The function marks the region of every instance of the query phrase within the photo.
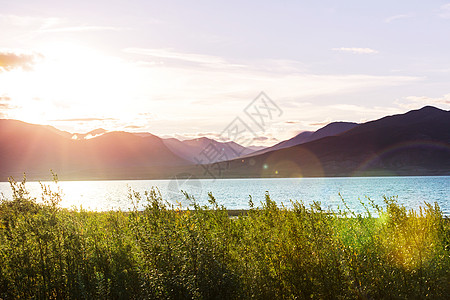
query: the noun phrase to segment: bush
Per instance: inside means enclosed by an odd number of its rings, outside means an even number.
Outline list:
[[[266,200],[259,208],[255,208],[250,198],[251,209],[246,214],[235,218],[229,217],[226,209],[218,204],[211,193],[208,206],[199,206],[192,196],[185,195],[192,204],[192,209],[183,210],[164,201],[157,189],[141,194],[131,191],[129,197],[136,207],[144,203],[144,210],[99,212],[62,209],[59,205],[62,193],[42,184],[41,200],[33,199],[25,189],[25,180],[18,183],[11,180],[12,199],[2,199],[0,203],[0,299],[91,299],[95,298],[118,299],[269,299],[290,298],[294,299],[417,298],[445,299],[450,293],[450,228],[448,220],[437,205],[426,204],[418,210],[408,210],[394,198],[386,198],[384,207],[376,206],[369,198],[365,214],[355,214],[343,203],[342,209],[336,212],[322,209],[320,203],[309,205],[299,202],[291,202],[291,208],[279,207],[266,193]]]

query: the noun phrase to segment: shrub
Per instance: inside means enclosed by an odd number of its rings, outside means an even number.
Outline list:
[[[294,299],[417,298],[445,299],[450,293],[450,226],[437,204],[428,204],[417,210],[408,210],[394,198],[385,198],[385,205],[381,208],[368,198],[368,204],[362,203],[367,213],[356,214],[344,203],[339,211],[323,210],[318,202],[309,205],[299,202],[291,202],[290,209],[276,205],[267,192],[265,202],[256,208],[250,198],[250,208],[246,214],[231,218],[225,208],[217,203],[213,195],[209,193],[209,206],[199,206],[193,196],[185,195],[192,205],[187,211],[165,202],[158,190],[153,189],[143,194],[130,191],[129,198],[134,204],[135,210],[128,212],[115,211],[103,212],[64,209],[59,206],[61,191],[53,191],[43,184],[40,200],[31,197],[25,187],[25,180],[18,183],[11,180],[12,199],[2,199],[0,203],[0,299],[87,299],[98,298],[117,299],[245,299],[290,298]]]

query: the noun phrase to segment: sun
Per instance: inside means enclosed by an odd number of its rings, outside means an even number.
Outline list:
[[[137,89],[136,84],[139,75],[131,65],[117,56],[110,56],[95,48],[72,42],[54,42],[37,47],[35,51],[41,57],[33,66],[31,70],[18,69],[6,74],[1,74],[3,82],[7,88],[6,92],[15,102],[16,109],[11,113],[10,117],[34,123],[48,123],[54,120],[67,118],[98,117],[123,114],[126,101]]]
[[[71,43],[57,43],[47,46],[43,51],[46,55],[46,61],[40,67],[38,71],[47,81],[46,90],[47,96],[54,98],[63,96],[69,102],[89,104],[99,104],[103,106],[105,97],[111,89],[117,91],[117,83],[118,77],[115,72],[120,72],[119,60],[107,56],[101,52],[92,48]],[[91,100],[95,99],[94,103]]]
[[[147,57],[131,55],[122,49],[105,50],[100,46],[91,45],[71,40],[48,42],[29,48],[40,57],[28,70],[16,69],[10,72],[0,73],[0,86],[3,94],[14,100],[14,107],[1,117],[21,120],[30,123],[51,125],[65,130],[78,132],[95,129],[95,124],[86,120],[114,120],[110,127],[115,130],[123,130],[127,125],[139,123],[141,127],[148,126],[151,122],[155,123],[159,120],[139,117],[143,112],[174,120],[186,117],[186,111],[194,111],[191,104],[196,98],[198,76],[193,72],[188,72],[182,68],[160,64],[150,64]],[[203,108],[197,106],[194,113],[199,113]],[[190,78],[197,78],[193,82]],[[164,128],[166,125],[157,125]]]

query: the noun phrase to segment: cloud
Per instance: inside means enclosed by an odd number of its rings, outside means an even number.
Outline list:
[[[141,129],[145,128],[145,126],[133,125],[129,125],[125,126],[125,128],[130,129]]]
[[[150,56],[155,58],[166,59],[170,59],[204,65],[220,67],[231,66],[239,67],[240,65],[232,64],[228,62],[222,57],[209,55],[188,53],[174,51],[173,49],[159,49],[137,48],[127,48],[122,51],[127,53],[134,54]]]
[[[378,51],[370,48],[357,48],[353,47],[353,48],[346,47],[343,47],[339,48],[332,48],[332,50],[342,52],[347,52],[355,54],[375,54],[379,53]]]
[[[217,101],[227,101],[230,105],[219,112],[223,115],[232,116],[235,110],[247,99],[253,99],[256,94],[263,90],[270,95],[274,95],[285,108],[299,109],[300,105],[304,105],[308,97],[358,92],[364,90],[379,87],[404,85],[423,79],[418,77],[406,76],[387,76],[356,74],[316,74],[305,69],[304,65],[296,61],[283,61],[267,59],[263,60],[249,60],[235,64],[231,63],[223,57],[200,54],[185,53],[171,50],[160,49],[126,48],[124,52],[134,54],[131,58],[140,61],[147,59],[156,61],[167,58],[168,62],[163,65],[144,66],[135,64],[136,69],[142,74],[140,78],[149,78],[148,91],[149,97],[155,105],[162,106],[168,103],[183,103],[185,108],[197,115],[207,111]],[[179,109],[181,119],[186,119],[186,114]],[[165,114],[174,115],[173,108]]]
[[[70,118],[66,119],[56,119],[51,121],[64,122],[83,122],[100,121],[117,120],[116,118]]]
[[[265,133],[265,136],[261,136],[253,138],[252,137],[251,145],[264,145],[269,146],[267,145],[272,145],[279,141],[279,139],[275,138],[272,133]],[[248,146],[250,145],[246,145],[244,146]]]
[[[450,3],[448,3],[446,4],[441,6],[440,8],[439,17],[446,19],[450,19]]]
[[[7,96],[0,96],[0,102],[7,102],[11,101],[11,98]]]
[[[77,32],[98,31],[120,31],[125,29],[121,28],[109,26],[70,26],[68,27],[47,28],[40,29],[39,32],[44,33],[50,33],[69,32]]]
[[[265,141],[269,139],[268,137],[262,136],[261,137],[257,137],[253,138],[253,141]]]
[[[407,18],[410,18],[414,15],[410,14],[397,14],[399,15],[394,15],[389,17],[384,20],[386,23],[390,23],[394,21]]]
[[[139,113],[138,114],[138,115],[148,117],[153,117],[154,114],[150,112],[141,112]]]
[[[311,123],[308,125],[313,126],[325,126],[329,124],[330,123],[332,122],[328,120],[327,121],[319,122]]]
[[[33,66],[37,61],[38,59],[44,57],[40,54],[34,54],[16,53],[12,51],[0,51],[0,71],[10,71],[14,69],[20,68],[24,70],[31,70]]]
[[[351,122],[359,122],[361,118],[369,119],[373,120],[384,116],[397,114],[400,113],[405,112],[397,107],[385,106],[370,106],[350,104],[334,104],[326,107],[327,112],[328,111],[327,115],[331,114],[328,112],[333,112],[337,115],[340,115],[339,120],[343,120]]]
[[[160,135],[161,138],[175,138],[182,141],[185,140],[190,140],[202,138],[206,138],[213,139],[217,141],[223,141],[221,140],[220,139],[221,135],[220,133],[210,132],[198,132],[196,133],[176,133],[172,134]]]
[[[0,96],[0,110],[2,110],[4,111],[16,108],[16,106],[12,105],[11,104],[11,98],[8,96]],[[0,112],[0,116],[6,116],[6,114],[2,112]]]
[[[405,97],[401,100],[396,100],[395,103],[401,107],[409,109],[413,109],[420,108],[423,106],[427,105],[438,106],[445,109],[450,107],[450,93],[446,94],[441,97],[437,97],[433,98],[434,97],[420,96],[411,96]]]
[[[434,98],[423,96],[419,97],[415,96],[411,96],[405,98],[408,100],[414,102],[422,103],[427,104],[445,104],[450,105],[450,94],[447,94],[443,96],[438,98]]]
[[[3,22],[11,26],[18,27],[31,27],[44,28],[49,27],[61,22],[61,18],[47,18],[41,17],[23,16],[7,14],[0,14],[0,22]]]
[[[333,105],[330,105],[329,108],[336,110],[340,110],[352,112],[372,112],[374,109],[372,107],[368,107],[359,105],[347,104],[337,104]]]
[[[212,139],[220,137],[220,134],[219,133],[209,132],[203,133],[199,132],[199,133],[194,134],[195,138],[204,137],[210,138]]]
[[[10,15],[0,14],[0,21],[10,26],[22,29],[27,29],[29,33],[33,34],[56,33],[69,33],[99,31],[117,31],[128,30],[129,28],[116,27],[112,26],[104,26],[70,23],[67,19],[54,17],[41,17],[18,15]]]
[[[0,101],[0,109],[5,110],[11,109],[13,107],[8,103],[1,103]]]

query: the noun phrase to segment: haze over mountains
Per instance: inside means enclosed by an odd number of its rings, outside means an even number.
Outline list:
[[[201,138],[181,141],[174,138],[164,139],[164,143],[172,152],[185,159],[196,164],[201,163],[202,157],[201,152],[209,149],[207,147],[213,147],[215,152],[220,153],[209,158],[207,163],[211,163],[219,161],[223,161],[235,158],[241,155],[246,155],[254,152],[252,149],[244,147],[234,142],[219,142],[202,136]]]
[[[58,130],[50,126],[35,125],[13,120],[0,120],[0,180],[6,180],[8,176],[21,177],[24,171],[30,179],[47,179],[52,168],[62,179],[142,179],[169,178],[179,173],[188,173],[198,177],[208,177],[203,168],[197,165],[203,162],[200,153],[210,146],[220,152],[207,163],[230,160],[220,163],[227,166],[219,176],[228,177],[274,177],[319,176],[386,175],[413,175],[450,174],[450,112],[431,107],[425,107],[421,109],[361,124],[346,122],[333,122],[315,132],[303,132],[290,139],[268,148],[256,152],[233,142],[220,142],[205,138],[181,141],[174,139],[162,139],[150,133],[107,132],[103,129],[97,129],[85,134],[74,134]]]
[[[199,154],[208,146],[213,146],[221,151],[221,155],[207,161],[208,163],[227,159],[232,159],[242,154],[248,154],[254,151],[232,142],[221,143],[207,138],[180,141],[176,139],[162,139],[149,133],[109,132],[103,129],[97,129],[84,134],[61,131],[53,127],[31,124],[15,120],[0,120],[0,180],[6,180],[8,176],[21,177],[25,172],[29,178],[37,178],[48,177],[50,169],[59,174],[61,178],[89,178],[93,179],[110,178],[139,178],[149,176],[153,177],[159,174],[166,174],[167,168],[178,166],[185,166],[199,163]]]
[[[135,168],[159,168],[169,166],[190,164],[188,162],[172,153],[164,144],[162,140],[155,136],[140,137],[126,132],[112,132],[90,139],[72,139],[73,135],[60,131],[48,126],[35,125],[13,120],[0,120],[0,159],[1,165],[0,174],[4,180],[6,176],[19,176],[25,172],[32,178],[44,176],[51,169],[63,178],[67,177],[74,178],[79,174],[84,175],[91,174],[93,178],[101,178],[108,177],[110,172],[116,172],[120,170],[125,174],[129,174],[128,170]]]

